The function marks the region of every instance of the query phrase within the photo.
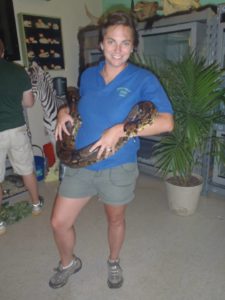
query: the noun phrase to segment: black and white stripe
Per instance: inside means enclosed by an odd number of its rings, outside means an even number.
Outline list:
[[[43,111],[43,118],[44,126],[49,135],[51,140],[54,136],[54,132],[56,127],[57,115],[58,108],[63,104],[64,104],[65,100],[57,96],[55,91],[53,87],[53,81],[49,73],[44,70],[34,61],[27,71],[30,77],[32,85],[32,90],[36,101],[40,101]]]

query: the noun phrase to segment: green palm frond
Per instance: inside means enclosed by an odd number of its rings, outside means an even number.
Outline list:
[[[165,89],[171,101],[174,111],[175,127],[173,133],[162,138],[155,148],[155,153],[159,169],[166,175],[172,172],[174,176],[180,176],[183,181],[187,180],[198,161],[196,158],[196,152],[200,153],[203,157],[207,143],[211,137],[212,129],[213,124],[221,121],[225,123],[225,118],[220,109],[221,103],[225,103],[225,92],[222,87],[222,77],[223,73],[216,64],[207,65],[205,59],[199,58],[190,52],[179,62],[167,61],[163,64],[164,68],[159,68],[148,60],[141,56],[136,56],[134,62],[151,70],[157,75]],[[213,142],[215,145],[213,149],[213,155],[222,159],[223,155],[221,149],[225,149],[225,146],[218,142],[218,138],[214,137]]]
[[[189,173],[191,176],[191,172],[193,167],[193,154],[188,144],[186,144],[184,138],[180,136],[178,132],[174,132],[167,136],[162,138],[161,142],[157,145],[154,153],[158,162],[158,166],[162,172],[164,176],[172,172],[173,176],[180,176],[185,182],[185,178]]]

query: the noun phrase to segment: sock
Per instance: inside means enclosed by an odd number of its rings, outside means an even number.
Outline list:
[[[72,260],[68,265],[64,267],[63,265],[62,268],[64,270],[72,266],[74,262],[74,260]]]
[[[114,260],[108,259],[108,262],[112,264],[115,263],[119,263],[119,258]]]

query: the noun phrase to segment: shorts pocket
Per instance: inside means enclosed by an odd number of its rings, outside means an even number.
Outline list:
[[[65,175],[64,176],[72,177],[77,174],[78,174],[79,170],[79,168],[75,168],[65,167]]]
[[[128,186],[134,184],[139,174],[137,165],[136,163],[132,164],[134,163],[130,164],[125,164],[115,168],[111,169],[109,174],[109,178],[113,185],[122,187],[124,186]]]
[[[13,144],[16,146],[18,151],[24,151],[24,146],[28,144],[30,145],[30,141],[28,135],[27,136],[27,131],[26,126],[22,126],[17,128],[16,129],[11,131],[11,140],[13,140]],[[20,148],[22,149],[19,149]]]

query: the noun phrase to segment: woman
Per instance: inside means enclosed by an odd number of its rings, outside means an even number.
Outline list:
[[[148,125],[137,134],[143,136],[155,135],[164,132],[170,132],[173,128],[172,108],[167,97],[158,80],[148,71],[133,65],[127,62],[138,42],[137,33],[132,19],[126,12],[116,12],[109,14],[101,28],[100,41],[100,46],[105,58],[99,65],[88,69],[82,74],[80,88],[80,98],[78,109],[82,119],[82,124],[76,138],[76,145],[78,149],[97,141],[90,150],[94,151],[98,147],[98,157],[105,156],[105,159],[85,168],[75,169],[67,168],[56,199],[51,220],[55,240],[61,260],[58,268],[49,283],[52,288],[58,288],[65,285],[70,275],[79,271],[82,266],[81,260],[73,254],[76,238],[74,224],[80,212],[93,195],[97,194],[103,203],[108,223],[108,241],[109,245],[108,270],[108,287],[113,288],[120,288],[123,282],[122,270],[120,266],[119,255],[124,240],[125,230],[125,213],[127,205],[134,197],[135,184],[138,175],[137,160],[137,151],[139,147],[138,137],[131,138],[121,149],[116,152],[115,147],[119,138],[125,136],[123,121],[134,105],[143,100],[151,100],[159,112],[152,125]],[[62,131],[67,132],[65,125],[67,121],[73,122],[66,107],[59,112],[56,133],[57,138],[62,139]]]

